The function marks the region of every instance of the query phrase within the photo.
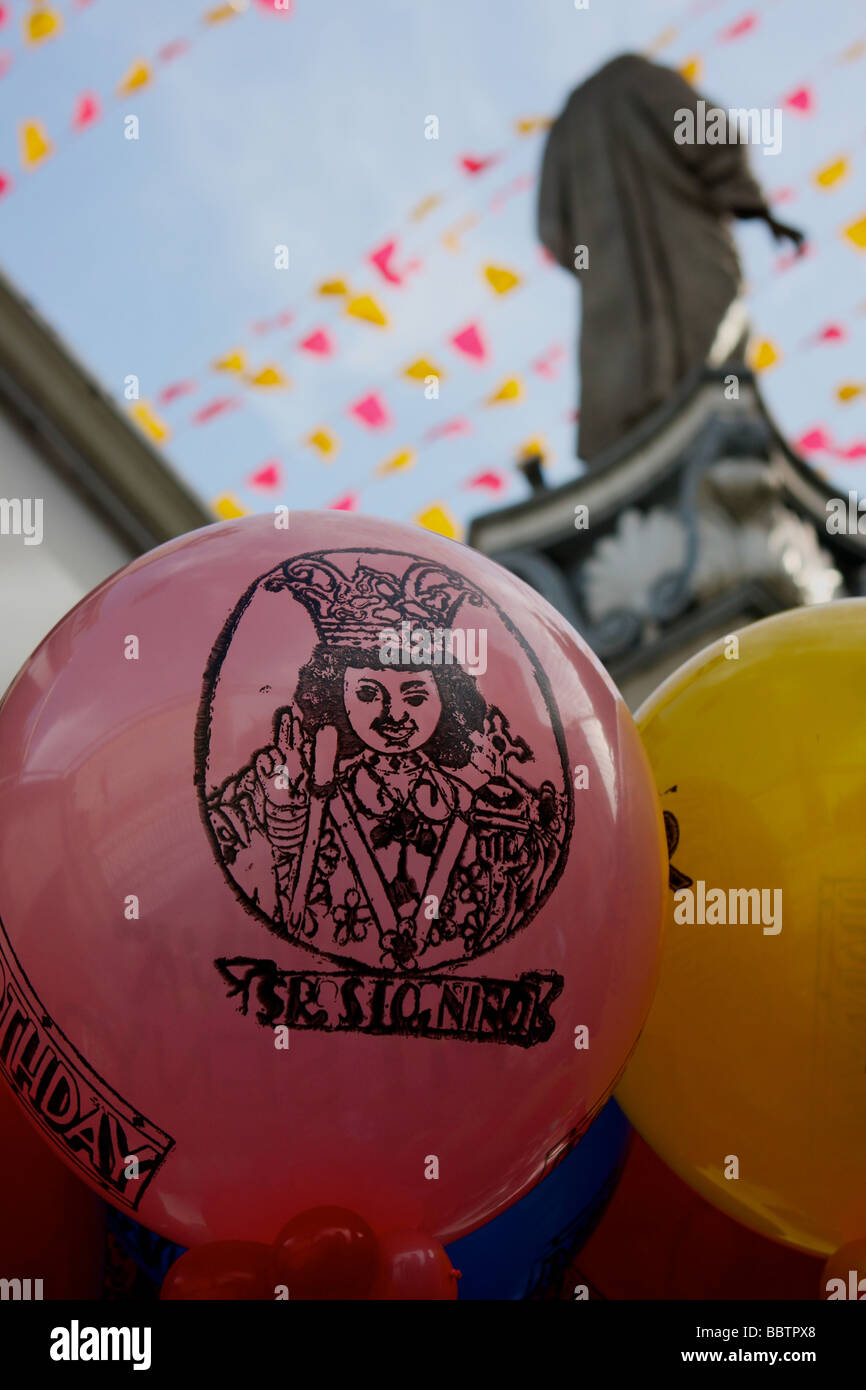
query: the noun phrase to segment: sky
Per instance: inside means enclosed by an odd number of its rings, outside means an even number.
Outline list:
[[[783,217],[808,231],[812,253],[787,268],[764,226],[739,225],[762,388],[782,429],[841,490],[866,487],[866,228],[849,235],[866,214],[866,8],[857,0],[615,0],[445,0],[298,0],[279,13],[280,0],[58,0],[53,5],[21,0],[0,7],[0,264],[125,410],[146,403],[139,422],[161,433],[166,460],[217,511],[344,506],[462,534],[471,516],[526,495],[513,460],[528,441],[543,440],[551,481],[564,481],[581,468],[573,453],[579,300],[573,278],[544,260],[535,237],[535,196],[545,119],[558,112],[572,87],[617,51],[646,50],[673,66],[691,64],[696,87],[719,105],[782,108],[782,149],[775,157],[752,151],[752,165]],[[419,360],[442,374],[437,400],[404,371]],[[49,35],[29,43],[23,29],[35,10]],[[308,440],[322,433],[336,445],[327,455]],[[383,315],[384,326],[348,310]]]

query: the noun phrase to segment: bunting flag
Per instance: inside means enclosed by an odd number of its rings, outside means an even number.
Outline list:
[[[12,180],[7,174],[0,172],[0,198],[6,196],[14,187]]]
[[[129,409],[130,416],[140,429],[144,433],[159,445],[164,445],[171,437],[170,427],[157,415],[149,403],[143,399],[132,405]]]
[[[414,466],[416,459],[415,450],[405,449],[393,455],[378,466],[376,471],[379,476],[383,476],[404,471]]]
[[[464,485],[467,489],[485,490],[495,494],[500,494],[506,490],[508,483],[506,475],[499,472],[489,470],[477,474],[467,479]]]
[[[240,350],[236,350],[214,360],[212,366],[215,371],[227,372],[241,374],[246,370],[246,361],[245,354]]]
[[[492,405],[519,400],[524,396],[524,390],[521,380],[516,376],[505,380],[496,391],[488,397],[488,403]]]
[[[27,169],[34,168],[53,153],[53,146],[42,123],[38,121],[32,121],[21,125],[20,130],[20,149],[22,166]]]
[[[336,456],[339,449],[339,441],[328,429],[320,428],[310,433],[306,438],[305,442],[312,447],[324,458],[329,460]]]
[[[820,188],[825,189],[833,187],[847,176],[850,171],[850,161],[845,157],[841,157],[824,166],[813,175],[813,181]]]
[[[814,94],[811,88],[803,85],[787,95],[783,100],[783,107],[804,114],[811,114],[815,108],[815,101]]]
[[[209,402],[194,413],[191,419],[191,424],[198,425],[208,423],[214,419],[227,414],[239,408],[242,403],[239,397],[220,397]]]
[[[830,454],[839,461],[846,463],[856,463],[866,459],[866,440],[860,440],[847,445],[840,445],[834,441],[829,431],[822,426],[818,426],[806,431],[796,442],[796,447],[805,454],[820,453]]]
[[[403,285],[407,275],[420,268],[420,264],[417,260],[409,262],[402,272],[397,271],[392,263],[397,251],[397,239],[392,239],[368,255],[368,260],[378,271],[387,282],[394,285]]]
[[[866,249],[866,214],[843,228],[843,234],[857,249],[861,250]]]
[[[424,437],[426,442],[433,443],[443,439],[471,433],[473,428],[471,422],[465,418],[456,418],[428,430]]]
[[[276,365],[267,365],[254,374],[247,378],[253,386],[261,388],[271,388],[284,389],[289,387],[289,380]]]
[[[63,22],[60,12],[52,7],[45,5],[39,5],[23,19],[23,30],[25,42],[34,45],[39,44],[50,38],[58,36],[62,30]]]
[[[844,383],[837,388],[836,392],[836,396],[839,401],[845,403],[849,402],[862,396],[866,395],[866,383]]]
[[[721,31],[717,36],[720,42],[729,42],[741,38],[754,31],[758,24],[759,18],[756,13],[752,12],[743,16],[737,21]]]
[[[466,215],[457,223],[443,234],[441,239],[442,243],[450,252],[457,253],[461,248],[461,242],[466,233],[479,223],[479,214],[474,212]]]
[[[345,312],[349,315],[382,327],[388,327],[388,321],[387,317],[375,299],[369,295],[364,295],[351,299],[346,306]]]
[[[349,492],[344,494],[337,499],[328,504],[328,508],[334,510],[355,511],[359,509],[360,505],[360,495],[356,492]]]
[[[203,22],[209,25],[215,25],[237,17],[245,10],[246,6],[245,0],[227,0],[227,3],[218,4],[204,13]]]
[[[169,384],[160,391],[157,398],[160,404],[165,405],[171,404],[176,400],[193,393],[198,389],[197,383],[191,380],[186,380]]]
[[[756,372],[764,371],[778,364],[781,359],[780,348],[766,338],[750,345],[747,355],[748,365]]]
[[[693,56],[682,63],[678,66],[677,70],[680,74],[689,84],[693,84],[700,80],[703,74],[703,65],[702,61],[699,57]]]
[[[230,520],[243,517],[249,514],[248,509],[244,507],[232,493],[225,493],[220,495],[211,502],[211,509],[221,520]]]
[[[247,480],[247,485],[252,489],[257,490],[272,491],[282,486],[283,476],[283,470],[279,461],[273,460],[267,462],[251,474]]]
[[[428,378],[433,377],[441,379],[445,376],[444,372],[425,358],[419,358],[404,369],[404,375],[411,380],[425,384]]]
[[[350,292],[347,283],[340,279],[333,279],[321,283],[318,287],[317,292],[320,296],[327,297],[331,296],[338,297],[347,296]]]
[[[482,158],[477,158],[469,155],[460,157],[458,163],[465,173],[471,176],[476,176],[484,172],[499,162],[500,155],[493,155]]]
[[[559,375],[560,368],[566,356],[566,348],[560,343],[555,343],[542,354],[535,358],[531,364],[531,369],[540,376],[548,380],[555,380]]]
[[[80,95],[76,102],[73,112],[71,123],[73,129],[82,130],[97,121],[101,115],[101,106],[98,96],[91,92],[85,92]]]
[[[334,342],[324,328],[313,332],[299,342],[298,346],[301,350],[314,355],[326,357],[332,356],[334,352]]]
[[[349,409],[349,413],[355,417],[360,423],[371,429],[381,429],[388,428],[392,422],[386,406],[381,397],[375,393],[371,393],[354,404]]]
[[[145,61],[137,60],[128,70],[118,86],[118,94],[127,95],[134,91],[139,90],[149,85],[152,78],[151,69]]]
[[[548,117],[536,117],[530,118],[518,119],[515,123],[515,130],[519,136],[524,137],[538,134],[550,128],[552,124],[552,118]]]
[[[483,274],[487,281],[496,294],[501,295],[507,294],[521,284],[521,279],[519,275],[509,269],[492,265],[486,265]]]
[[[465,356],[480,363],[488,360],[488,351],[479,326],[473,323],[467,326],[454,335],[450,341],[456,350]]]
[[[460,530],[458,524],[452,514],[444,503],[439,502],[431,505],[415,515],[414,522],[421,527],[451,539],[459,538]]]
[[[409,215],[409,220],[413,222],[420,222],[430,214],[436,207],[440,206],[443,201],[441,195],[433,194],[426,197],[413,208]]]

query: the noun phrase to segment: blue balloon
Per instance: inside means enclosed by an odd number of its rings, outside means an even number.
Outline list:
[[[632,1130],[620,1108],[611,1100],[572,1150],[528,1194],[497,1217],[446,1248],[452,1263],[460,1272],[459,1300],[516,1300],[557,1298],[561,1293],[563,1279],[576,1254],[588,1238],[603,1213],[622,1172]]]

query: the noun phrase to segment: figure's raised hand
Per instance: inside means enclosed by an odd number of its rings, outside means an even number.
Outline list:
[[[280,711],[275,745],[257,754],[255,762],[258,779],[268,803],[273,808],[287,810],[304,809],[308,803],[310,775],[309,742],[305,737],[301,715],[293,704]]]

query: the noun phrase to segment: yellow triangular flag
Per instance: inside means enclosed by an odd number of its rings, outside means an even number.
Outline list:
[[[364,295],[353,299],[346,305],[346,313],[350,315],[381,326],[387,326],[388,321],[384,313],[372,296]]]
[[[518,458],[529,458],[538,456],[545,460],[547,449],[546,440],[542,437],[533,437],[525,441],[520,447],[518,453]]]
[[[322,296],[343,296],[349,293],[348,285],[342,280],[336,279],[321,283],[318,288],[318,294]]]
[[[538,132],[551,126],[552,122],[551,118],[532,118],[518,119],[515,123],[515,129],[519,135],[530,135]]]
[[[245,0],[227,0],[227,2],[216,6],[205,12],[203,19],[204,23],[212,25],[238,16],[246,7]]]
[[[288,385],[288,380],[277,366],[268,365],[250,378],[251,384],[262,387],[280,387]]]
[[[523,394],[522,382],[519,378],[515,377],[506,380],[487,400],[488,404],[519,400]]]
[[[306,442],[318,451],[324,458],[337,453],[339,443],[335,436],[322,427],[307,436]]]
[[[847,383],[837,388],[836,394],[838,399],[843,402],[849,401],[865,393],[866,393],[866,386],[855,383]]]
[[[414,450],[408,449],[396,453],[377,467],[376,473],[383,476],[395,472],[406,470],[414,465],[416,457]]]
[[[844,157],[840,157],[816,172],[813,177],[816,184],[825,188],[830,187],[848,174],[850,166],[848,159]]]
[[[462,237],[479,221],[479,215],[471,212],[443,234],[441,239],[444,246],[450,251],[455,252],[459,251]]]
[[[843,229],[844,235],[856,246],[862,249],[866,249],[866,216],[863,216]]]
[[[242,350],[236,350],[215,360],[212,365],[214,370],[241,373],[245,370],[246,362],[245,355]]]
[[[647,52],[652,55],[656,54],[669,45],[677,36],[678,31],[674,26],[670,26],[663,30],[650,45]]]
[[[415,523],[424,528],[452,539],[460,539],[462,534],[462,528],[447,508],[443,503],[434,503],[417,514],[414,519]]]
[[[484,271],[485,278],[496,293],[501,295],[507,293],[521,283],[520,277],[515,273],[505,268],[488,265]]]
[[[420,221],[439,205],[442,200],[441,195],[428,195],[414,208],[410,214],[410,220],[414,222]]]
[[[127,72],[119,85],[118,89],[121,94],[125,94],[148,85],[151,79],[150,69],[144,61],[137,61]]]
[[[53,153],[53,146],[41,122],[35,121],[23,123],[20,129],[21,162],[24,168],[32,168]]]
[[[30,43],[35,44],[60,33],[62,26],[62,19],[60,14],[55,10],[47,6],[39,6],[24,19],[24,30],[25,40]]]
[[[692,57],[681,64],[678,68],[679,73],[687,82],[691,84],[700,79],[703,71],[703,64],[700,57]]]
[[[142,431],[159,444],[165,443],[171,437],[171,431],[168,425],[155,414],[149,402],[142,400],[131,406],[128,413]]]
[[[749,364],[753,370],[760,371],[768,369],[780,360],[779,350],[768,340],[759,340],[751,345],[748,354]]]
[[[434,376],[440,378],[445,374],[425,358],[419,358],[405,369],[405,375],[412,380],[423,382],[430,376]]]
[[[248,511],[233,494],[225,493],[213,500],[210,507],[216,515],[225,521],[249,515]]]
[[[842,61],[856,61],[866,53],[866,40],[862,39],[856,41],[845,50],[841,56]]]

